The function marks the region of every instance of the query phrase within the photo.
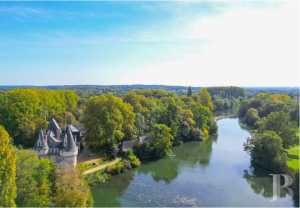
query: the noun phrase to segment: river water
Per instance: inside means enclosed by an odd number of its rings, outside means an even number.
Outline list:
[[[243,144],[250,135],[249,129],[239,123],[238,118],[225,118],[218,121],[218,136],[209,136],[205,141],[199,142],[189,142],[182,145],[172,148],[173,155],[159,160],[153,161],[143,162],[141,166],[128,172],[111,177],[108,181],[107,185],[92,189],[92,193],[94,198],[94,206],[111,206],[115,207],[152,206],[190,206],[217,207],[223,206],[236,207],[273,207],[278,206],[285,207],[289,207],[293,206],[293,201],[288,197],[284,191],[281,192],[281,198],[275,201],[271,202],[273,193],[271,172],[256,167],[252,167],[250,163],[250,157],[243,149]],[[227,115],[224,112],[216,115]]]

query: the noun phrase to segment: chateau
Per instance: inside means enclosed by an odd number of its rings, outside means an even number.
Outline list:
[[[34,148],[40,159],[41,157],[53,159],[56,163],[64,162],[70,165],[76,166],[77,162],[77,156],[80,149],[80,144],[84,139],[83,135],[84,131],[84,127],[83,124],[73,124],[67,125],[65,130],[61,130],[61,129],[55,120],[56,119],[52,119],[48,126],[46,130],[41,130],[34,146]]]

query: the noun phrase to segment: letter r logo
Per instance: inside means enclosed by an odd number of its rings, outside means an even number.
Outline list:
[[[280,198],[280,188],[285,188],[288,190],[288,194],[292,199],[294,194],[292,189],[291,188],[287,188],[292,184],[292,180],[291,176],[284,174],[271,174],[269,175],[273,175],[273,196],[272,200],[270,200],[271,202],[275,201]],[[285,180],[283,186],[280,185],[280,176],[283,176]]]

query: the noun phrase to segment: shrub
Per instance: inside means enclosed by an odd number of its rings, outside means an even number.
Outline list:
[[[105,171],[106,173],[109,169],[110,171],[110,167],[108,166],[105,167]]]
[[[129,148],[126,153],[125,156],[125,158],[129,160],[129,161],[132,166],[132,167],[136,167],[140,166],[140,162],[139,160],[134,154],[131,148]]]
[[[110,176],[111,175],[106,174],[103,170],[98,170],[100,171],[96,171],[85,175],[85,179],[90,187],[93,188],[105,183],[106,181]]]
[[[116,168],[116,173],[119,174],[121,173],[121,169],[118,165]]]
[[[130,164],[130,162],[129,161],[125,159],[124,161],[123,159],[123,166],[127,169]]]
[[[131,156],[130,155],[129,160],[133,168],[136,167],[140,166],[140,162],[141,163],[137,157],[135,156]]]

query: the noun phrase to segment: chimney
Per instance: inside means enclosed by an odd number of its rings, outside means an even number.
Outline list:
[[[60,129],[57,129],[57,139],[60,140]]]

